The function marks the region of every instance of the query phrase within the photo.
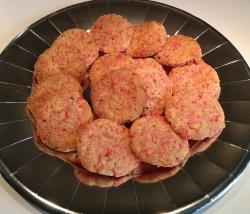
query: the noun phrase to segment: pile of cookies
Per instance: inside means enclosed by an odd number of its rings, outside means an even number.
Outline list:
[[[214,142],[225,126],[224,112],[217,100],[220,94],[220,82],[216,71],[201,59],[202,54],[199,44],[192,38],[182,35],[168,35],[163,25],[154,21],[142,23],[134,26],[121,16],[114,14],[109,14],[99,17],[88,32],[81,29],[70,29],[64,32],[53,42],[52,46],[40,55],[34,67],[34,79],[31,93],[27,103],[27,108],[33,120],[36,133],[44,145],[50,149],[66,154],[76,152],[82,167],[88,171],[102,175],[118,177],[129,175],[136,169],[138,173],[141,164],[145,163],[160,167],[176,167],[188,159],[192,154],[202,151]],[[90,85],[91,104],[83,98],[83,92]]]

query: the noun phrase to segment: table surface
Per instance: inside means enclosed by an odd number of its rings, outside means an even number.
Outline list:
[[[163,0],[159,1],[176,7],[186,11],[202,19],[214,27],[231,41],[243,56],[247,63],[250,65],[250,48],[249,44],[250,32],[249,24],[250,16],[250,1],[246,0],[241,0],[235,1],[229,0],[219,0],[221,1],[212,0],[208,1],[192,0],[187,1],[183,0]],[[81,0],[62,0],[58,1],[44,0],[38,0],[34,1],[30,0],[0,0],[0,20],[1,26],[0,41],[0,53],[11,40],[15,36],[25,28],[40,18],[54,11],[75,3],[82,2]],[[249,213],[250,207],[249,199],[250,195],[250,167],[248,166],[238,181],[226,195],[205,212],[207,214],[228,214],[237,212],[243,214]],[[34,213],[41,213],[33,207],[26,201],[7,184],[0,175],[0,201],[1,213],[17,213],[21,214]]]

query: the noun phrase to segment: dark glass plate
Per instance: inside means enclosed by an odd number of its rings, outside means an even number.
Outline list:
[[[106,1],[95,1],[82,3],[62,9],[43,18],[31,25],[15,38],[11,42],[0,55],[0,169],[3,176],[10,185],[25,198],[42,210],[50,212],[113,213],[156,213],[173,211],[183,213],[189,213],[212,204],[228,190],[245,168],[250,158],[249,150],[250,146],[250,74],[248,66],[238,51],[225,37],[212,27],[198,18],[192,15],[173,7],[155,2],[130,0],[110,0]],[[32,125],[25,111],[26,99],[31,89],[33,66],[39,54],[51,45],[52,41],[63,31],[70,28],[78,27],[87,30],[97,18],[106,13],[115,13],[120,14],[135,24],[147,20],[155,20],[161,22],[166,27],[169,34],[183,34],[196,38],[202,48],[204,61],[214,67],[221,79],[222,92],[220,98],[226,117],[226,127],[217,141],[206,151],[191,158],[183,169],[171,178],[151,184],[140,184],[131,180],[118,187],[108,188],[93,187],[82,184],[74,177],[72,167],[60,160],[40,152],[34,144]]]

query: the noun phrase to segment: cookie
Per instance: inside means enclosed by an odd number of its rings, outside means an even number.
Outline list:
[[[224,125],[225,116],[222,108],[216,98],[196,91],[184,91],[176,94],[166,101],[165,116],[167,120],[171,125],[171,126],[182,138],[186,139],[197,140],[201,140],[215,136],[219,132],[223,129]]]
[[[129,174],[132,170],[136,168],[138,164],[138,160],[131,151],[130,147],[131,139],[129,134],[129,130],[124,126],[118,124],[118,123],[105,119],[98,119],[88,124],[82,129],[80,133],[80,137],[77,144],[77,149],[78,153],[82,166],[88,170],[88,171],[104,175],[119,177]]]
[[[132,125],[130,129],[130,133],[132,137],[131,148],[135,155],[141,160],[147,163],[158,166],[166,167],[170,167],[177,166],[189,153],[189,148],[188,141],[183,139],[173,131],[169,124],[165,121],[164,117],[160,116],[147,116],[139,119],[135,121]]]
[[[65,31],[59,36],[56,39],[51,46],[55,47],[55,46],[68,48],[73,49],[75,49],[79,51],[79,58],[81,58],[85,63],[87,69],[98,57],[99,53],[99,48],[94,39],[92,34],[85,31],[85,30],[77,28],[73,28]]]
[[[103,118],[109,119],[121,123],[131,122],[139,118],[143,111],[147,98],[146,91],[141,87],[141,82],[137,75],[133,73],[133,69],[119,69],[111,72],[103,76],[101,80],[96,84],[91,86],[91,96],[92,106],[94,110],[98,117]]]
[[[151,21],[149,22],[144,22],[134,27],[134,30],[132,39],[130,44],[126,51],[127,54],[135,58],[141,57],[145,58],[146,57],[152,56],[159,52],[163,47],[166,41],[166,31],[163,25],[155,21]]]
[[[200,60],[198,64],[186,65],[182,67],[173,68],[170,73],[169,76],[172,81],[173,85],[173,94],[175,94],[181,91],[191,90],[196,90],[197,92],[201,92],[215,97],[218,98],[220,94],[220,81],[217,72],[210,66],[204,62]]]
[[[145,90],[147,94],[147,100],[143,113],[143,115],[160,115],[163,113],[165,106],[165,102],[167,98],[172,96],[172,83],[168,76],[167,76],[165,71],[162,67],[158,62],[151,58],[146,58],[148,59],[136,59],[135,62],[135,66],[136,66],[134,70],[136,74],[140,77],[142,81],[142,85]]]
[[[94,85],[106,74],[114,70],[130,67],[133,65],[134,61],[131,57],[125,54],[105,54],[96,60],[91,67],[90,72],[90,76],[89,77],[91,81],[91,84]]]
[[[78,132],[80,127],[86,125],[93,117],[91,109],[89,105],[78,93],[68,92],[63,91],[57,93],[57,96],[54,96],[44,102],[37,112],[36,118],[35,116],[37,133],[43,143],[50,148],[59,151],[64,152],[68,152],[76,150],[76,141],[78,137]]]
[[[34,66],[34,78],[37,83],[41,83],[43,81],[47,80],[49,77],[57,75],[66,74],[70,75],[76,79],[80,82],[85,78],[86,71],[87,67],[85,62],[83,58],[80,55],[78,50],[74,48],[70,48],[66,46],[57,46],[53,47],[53,46],[50,48],[45,50],[38,58]]]
[[[160,63],[163,65],[173,67],[182,66],[186,64],[191,63],[196,59],[201,57],[202,54],[201,49],[197,41],[190,37],[182,35],[175,35],[167,38],[164,46],[161,51],[157,54],[155,55],[155,59]]]
[[[124,52],[128,46],[132,37],[133,31],[132,25],[125,19],[122,16],[114,14],[108,14],[99,17],[92,26],[91,28],[91,32],[96,42],[99,46],[101,51],[104,53],[117,53]]]
[[[78,81],[71,76],[69,75],[62,74],[57,76],[57,75],[49,77],[47,80],[39,84],[33,83],[32,90],[30,95],[27,100],[27,107],[32,114],[35,115],[37,110],[43,105],[46,100],[51,98],[52,96],[56,96],[58,92],[63,91],[66,93],[70,92],[77,93],[78,93],[80,97],[82,93],[82,88]]]

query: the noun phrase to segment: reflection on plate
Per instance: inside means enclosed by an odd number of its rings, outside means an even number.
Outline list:
[[[72,152],[66,152],[66,153],[53,150],[48,147],[43,143],[42,142],[39,137],[35,134],[34,135],[34,142],[38,149],[47,154],[51,156],[57,157],[58,158],[72,165],[72,166],[81,167],[81,164],[76,151]],[[35,131],[33,132],[35,133]]]
[[[84,184],[92,186],[105,187],[116,187],[124,183],[130,179],[131,179],[132,176],[125,176],[117,178],[115,177],[104,176],[102,175],[91,173],[84,169],[75,167],[74,170],[75,175],[80,182]]]
[[[134,179],[136,181],[140,183],[152,183],[157,182],[172,176],[178,172],[185,164],[188,159],[188,157],[178,166],[169,168],[159,167],[148,164],[143,162],[129,175],[117,178],[116,177],[100,175],[101,174],[92,173],[83,168],[78,157],[77,152],[68,152],[66,153],[53,150],[48,147],[40,140],[39,136],[34,135],[35,140],[34,142],[38,149],[47,154],[58,158],[70,164],[74,169],[74,174],[78,180],[82,183],[90,186],[105,187],[116,187],[124,183],[130,179]]]
[[[185,164],[188,159],[189,156],[184,160],[178,166],[172,167],[166,168],[168,167],[158,167],[145,163],[141,163],[140,169],[137,171],[139,171],[138,176],[135,177],[134,180],[140,183],[151,183],[158,182],[162,180],[166,179],[176,174]]]
[[[45,17],[30,26],[14,39],[5,49],[0,56],[0,169],[3,176],[10,185],[24,197],[32,203],[42,209],[49,212],[112,213],[154,213],[176,211],[188,213],[211,204],[228,190],[245,168],[250,158],[249,152],[250,146],[250,72],[249,68],[240,54],[226,38],[208,24],[190,14],[167,5],[149,1],[135,0],[100,0],[82,3],[60,10]],[[169,34],[182,34],[196,38],[202,49],[204,61],[209,64],[217,71],[221,81],[221,95],[219,100],[225,112],[226,120],[226,126],[216,142],[206,151],[193,155],[183,168],[167,179],[152,183],[143,183],[135,182],[135,177],[116,187],[108,187],[102,188],[86,185],[78,180],[74,175],[72,166],[54,157],[41,152],[34,143],[32,123],[26,113],[26,100],[31,90],[33,66],[38,55],[51,45],[52,41],[62,32],[70,28],[78,27],[88,30],[95,20],[102,14],[113,13],[120,14],[134,24],[144,21],[155,20],[166,26]],[[148,181],[148,177],[143,177],[142,181]]]

